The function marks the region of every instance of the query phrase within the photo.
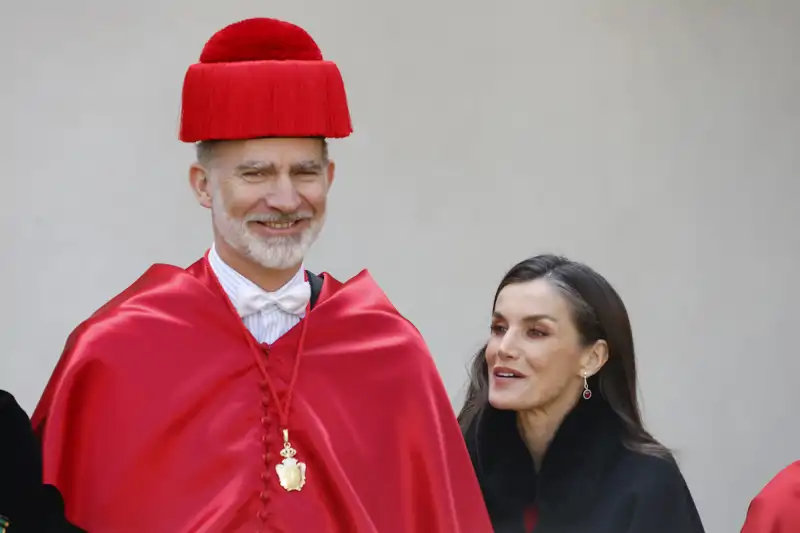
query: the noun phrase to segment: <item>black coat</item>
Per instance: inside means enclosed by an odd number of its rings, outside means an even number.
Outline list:
[[[82,530],[68,523],[64,513],[64,504],[59,492],[55,487],[43,484],[41,449],[32,429],[29,417],[8,392],[0,390],[0,515],[9,521],[8,533],[81,533]]]
[[[539,471],[535,470],[532,459],[517,430],[514,413],[488,409],[480,422],[467,430],[466,439],[496,533],[525,533],[523,515],[525,508],[535,506],[539,516],[533,533],[703,533],[704,529],[689,490],[677,464],[671,457],[659,457],[629,450],[622,443],[622,424],[605,401],[598,394],[593,399],[581,402],[564,420],[549,447]]]

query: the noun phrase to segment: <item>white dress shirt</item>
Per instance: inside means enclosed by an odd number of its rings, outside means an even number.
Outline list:
[[[259,343],[273,343],[297,324],[305,316],[305,311],[295,314],[287,312],[275,305],[271,305],[253,314],[245,314],[241,312],[244,307],[242,300],[242,293],[249,291],[277,297],[291,290],[296,290],[298,285],[306,284],[304,269],[302,265],[293,278],[281,288],[273,292],[265,291],[236,271],[222,260],[213,245],[208,253],[208,260],[211,268],[234,307],[239,311],[244,324]]]

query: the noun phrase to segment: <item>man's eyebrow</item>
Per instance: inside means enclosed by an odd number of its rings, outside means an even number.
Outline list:
[[[322,171],[323,165],[320,161],[314,160],[306,160],[291,164],[291,168],[294,170],[298,170],[313,171],[317,172]]]
[[[239,173],[247,171],[271,171],[275,169],[275,164],[263,161],[249,160],[251,161],[246,161],[236,166],[235,171]]]

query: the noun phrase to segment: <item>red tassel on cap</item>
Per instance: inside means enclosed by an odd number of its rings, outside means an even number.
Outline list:
[[[206,44],[198,62],[189,68],[184,81],[180,137],[182,141],[227,140],[266,137],[345,137],[353,133],[342,75],[335,63],[324,60],[318,46],[306,31],[292,24],[272,19],[260,18],[237,22],[216,33]]]

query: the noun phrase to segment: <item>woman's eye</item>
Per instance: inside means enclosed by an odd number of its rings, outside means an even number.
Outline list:
[[[529,330],[528,334],[533,337],[541,337],[546,336],[546,333],[538,329],[533,329]]]
[[[497,325],[492,325],[491,327],[490,325],[490,330],[493,335],[502,335],[505,331],[505,327]]]

